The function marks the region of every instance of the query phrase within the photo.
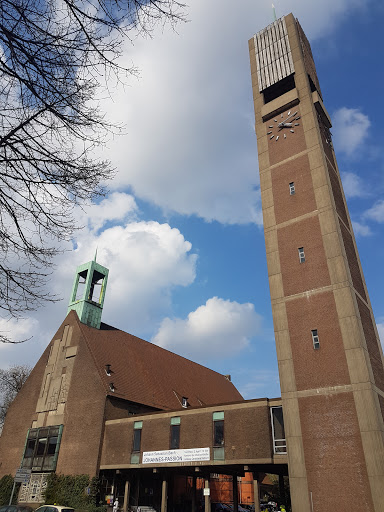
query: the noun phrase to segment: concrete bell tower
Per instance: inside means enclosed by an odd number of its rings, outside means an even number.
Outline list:
[[[95,328],[100,329],[102,311],[104,302],[109,270],[96,262],[96,254],[94,260],[77,267],[75,278],[68,307],[68,313],[72,310],[76,311],[81,322]]]
[[[354,510],[384,511],[384,377],[383,354],[359,257],[332,143],[330,118],[325,108],[310,45],[298,21],[290,14],[277,20],[250,39],[249,43],[266,251],[287,446],[292,505],[293,512],[327,512],[336,507],[339,512]]]

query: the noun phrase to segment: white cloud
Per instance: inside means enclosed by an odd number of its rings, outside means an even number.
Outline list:
[[[173,289],[190,285],[195,280],[197,255],[192,253],[192,246],[177,229],[166,223],[161,224],[153,221],[126,221],[119,225],[108,225],[122,217],[140,215],[131,195],[113,194],[98,206],[91,207],[93,217],[83,229],[77,232],[74,244],[77,248],[58,256],[55,261],[57,267],[49,283],[49,291],[64,299],[60,302],[46,304],[31,316],[17,322],[13,319],[8,322],[0,319],[0,332],[10,333],[12,339],[19,340],[33,336],[33,340],[21,345],[0,345],[2,356],[2,365],[10,364],[14,361],[35,362],[66,316],[69,297],[73,282],[76,266],[92,259],[97,246],[98,250],[97,261],[110,269],[102,320],[121,329],[143,337],[150,337],[165,315],[170,313]],[[108,226],[101,232],[97,229],[104,225]]]
[[[347,198],[361,197],[365,197],[369,195],[366,189],[365,183],[363,181],[357,174],[350,172],[342,172],[341,174],[344,192]]]
[[[25,340],[29,340],[22,343],[14,344],[0,343],[0,368],[6,368],[15,364],[22,364],[33,365],[41,355],[50,340],[53,333],[45,331],[45,325],[40,323],[39,319],[32,317],[17,320],[15,319],[0,319],[0,332],[14,342],[19,342]],[[59,327],[56,324],[55,328]]]
[[[379,223],[383,223],[384,221],[384,200],[380,200],[375,203],[371,208],[364,212],[363,217],[363,218],[373,220]]]
[[[249,346],[251,338],[258,334],[261,328],[261,316],[255,312],[253,304],[247,303],[241,304],[214,297],[188,315],[186,319],[175,319],[165,318],[152,341],[158,345],[195,360],[205,361],[211,358],[217,359],[229,357],[239,352]]]
[[[332,130],[334,143],[336,151],[344,152],[347,156],[351,156],[355,154],[367,138],[370,125],[371,124],[369,118],[358,109],[342,107],[333,114],[333,126]]]
[[[61,294],[65,286],[68,297],[76,265],[89,261],[93,257],[94,249],[98,247],[97,261],[110,269],[103,318],[117,327],[134,332],[153,332],[154,327],[169,310],[172,290],[178,286],[186,286],[192,283],[195,278],[197,255],[191,253],[192,246],[178,230],[165,223],[138,221],[108,228],[99,234],[85,230],[77,240],[77,248],[70,259],[66,254],[59,260],[56,287],[60,287]]]
[[[114,222],[126,220],[128,218],[132,220],[136,218],[138,209],[134,198],[132,195],[120,192],[113,192],[97,204],[90,205],[79,211],[77,218],[80,225],[88,225],[89,229],[94,230],[98,230],[104,226],[108,222]]]
[[[192,0],[187,12],[189,23],[179,25],[176,32],[160,28],[154,31],[153,39],[137,39],[134,47],[127,45],[125,49],[125,62],[128,67],[134,62],[140,69],[140,78],[136,84],[132,78],[129,88],[114,88],[111,101],[103,105],[111,118],[125,123],[127,135],[111,142],[108,153],[119,172],[112,186],[119,188],[130,186],[137,197],[153,202],[165,211],[198,216],[210,221],[215,220],[228,224],[253,222],[262,225],[260,203],[256,140],[253,128],[253,106],[247,42],[252,35],[272,21],[271,7],[262,1],[244,0],[235,8],[230,0]],[[292,12],[299,18],[310,39],[327,35],[345,10],[351,11],[368,3],[363,1],[331,0],[307,3],[297,0],[275,3],[278,16]]]
[[[369,226],[365,224],[361,223],[357,221],[352,221],[353,227],[354,232],[357,237],[362,236],[360,237],[371,236],[372,232]]]
[[[13,342],[19,342],[27,339],[31,337],[36,331],[38,326],[38,322],[36,319],[28,317],[23,319],[16,319],[12,318],[8,319],[0,318],[0,332],[9,339]],[[0,347],[2,346],[0,343]]]

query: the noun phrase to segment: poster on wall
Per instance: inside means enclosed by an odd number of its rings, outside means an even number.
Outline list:
[[[142,464],[159,463],[192,462],[203,461],[210,461],[210,448],[193,448],[189,449],[166,450],[160,451],[143,452],[143,456],[142,460]]]

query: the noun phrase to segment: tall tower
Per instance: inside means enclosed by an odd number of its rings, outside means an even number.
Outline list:
[[[255,35],[249,42],[266,250],[287,443],[292,504],[294,512],[324,512],[336,507],[340,511],[361,510],[384,511],[384,380],[383,355],[363,275],[331,140],[331,121],[324,104],[309,43],[298,21],[290,14],[279,19]]]
[[[87,263],[81,265],[77,268],[74,282],[68,307],[68,313],[72,310],[76,311],[81,322],[98,329],[100,328],[101,318],[105,295],[109,270],[96,262],[96,255],[95,259]]]

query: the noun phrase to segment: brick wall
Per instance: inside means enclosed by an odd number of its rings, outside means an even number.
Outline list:
[[[363,280],[360,269],[356,252],[352,236],[343,224],[339,221],[347,258],[352,280],[353,285],[356,291],[366,300],[366,296],[364,288]]]
[[[285,296],[293,295],[299,293],[329,285],[330,279],[318,217],[307,218],[277,230],[283,284]],[[299,263],[298,247],[304,247],[306,261],[303,263]]]
[[[299,405],[301,424],[309,490],[312,494],[313,510],[317,512],[327,512],[336,508],[340,510],[373,510],[373,504],[371,500],[370,488],[354,401],[353,394],[348,392],[339,394],[300,398]]]
[[[301,390],[349,384],[350,380],[344,348],[337,313],[333,292],[331,291],[287,301],[286,307],[295,373],[297,390]],[[311,330],[317,329],[320,343],[320,350],[315,350],[313,346]]]
[[[106,393],[103,387],[92,357],[85,342],[84,338],[80,336],[78,342],[78,349],[72,375],[72,384],[68,393],[64,419],[64,427],[56,473],[71,474],[88,474],[92,476],[97,473],[100,448],[103,431]]]
[[[198,448],[213,447],[213,425],[212,412],[217,411],[224,411],[225,460],[229,463],[234,460],[271,459],[272,455],[272,446],[269,407],[266,402],[262,406],[256,401],[254,406],[245,407],[227,406],[219,406],[215,409],[190,411],[177,413],[174,414],[181,417],[180,430],[180,448]],[[170,413],[156,415],[145,415],[118,421],[106,422],[101,461],[101,466],[112,465],[119,467],[119,465],[129,464],[132,449],[133,429],[134,421],[143,421],[141,451],[170,450]]]
[[[48,346],[34,368],[26,382],[9,409],[7,415],[6,420],[0,440],[0,478],[6,474],[10,474],[14,475],[20,464],[23,454],[28,429],[32,427],[32,422],[35,418],[35,414],[36,404],[38,399],[45,368],[49,353],[50,346]]]
[[[336,172],[332,167],[328,161],[327,163],[327,167],[334,199],[335,203],[336,211],[347,227],[349,227],[349,223],[345,205],[342,192],[341,185],[339,178]]]
[[[316,210],[316,203],[311,175],[309,171],[309,162],[308,155],[304,155],[293,160],[275,167],[271,172],[275,215],[277,224],[279,224]],[[289,186],[290,182],[294,182],[295,188],[295,194],[290,195]]]
[[[380,348],[379,347],[379,340],[377,339],[372,319],[371,313],[367,306],[363,303],[359,297],[356,297],[360,314],[363,329],[373,373],[375,384],[380,390],[384,391],[384,372]]]

